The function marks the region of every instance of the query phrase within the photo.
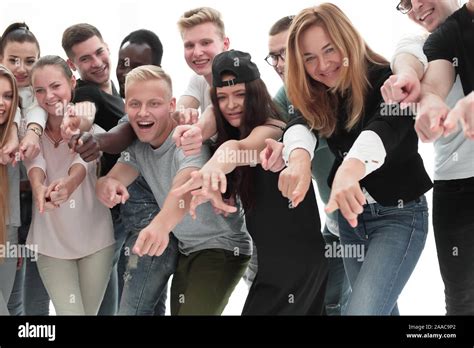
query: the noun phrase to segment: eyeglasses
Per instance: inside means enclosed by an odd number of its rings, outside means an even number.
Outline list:
[[[412,9],[412,4],[411,0],[401,0],[399,4],[397,5],[396,9],[402,13],[402,14],[406,14],[410,12]]]
[[[283,63],[284,61],[285,63],[286,51],[287,50],[283,49],[277,54],[275,54],[271,53],[266,56],[265,59],[266,62],[273,67],[275,67],[278,65],[279,59],[281,59]]]

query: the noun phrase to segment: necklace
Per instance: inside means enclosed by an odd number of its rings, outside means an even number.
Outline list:
[[[62,140],[64,139],[60,136],[60,137],[57,141],[52,135],[52,131],[48,128],[50,127],[46,127],[46,131],[47,130],[49,134],[48,133],[48,137],[54,144],[54,148],[57,148]]]

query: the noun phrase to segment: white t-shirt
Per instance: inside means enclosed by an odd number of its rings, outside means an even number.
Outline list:
[[[35,167],[42,169],[46,175],[45,186],[57,179],[67,176],[69,170],[74,164],[78,163],[84,166],[87,172],[83,181],[71,195],[67,201],[54,210],[41,214],[34,206],[32,221],[27,239],[27,245],[37,245],[39,254],[61,259],[78,259],[92,254],[115,243],[113,232],[112,218],[109,209],[100,203],[95,194],[95,187],[97,179],[97,166],[95,161],[87,163],[82,160],[78,154],[71,154],[67,142],[61,141],[58,147],[54,148],[53,143],[45,133],[40,140],[41,153],[35,159],[25,162],[28,172]],[[92,132],[102,132],[104,131],[94,124]]]
[[[210,87],[204,77],[196,74],[194,74],[191,78],[187,87],[183,95],[188,96],[194,97],[198,102],[199,100],[201,115],[207,107],[212,104],[210,96]]]

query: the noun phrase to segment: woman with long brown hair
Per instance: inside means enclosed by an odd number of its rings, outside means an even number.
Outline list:
[[[9,256],[6,252],[9,249],[6,244],[17,244],[17,230],[20,225],[19,181],[19,167],[12,167],[11,163],[13,158],[9,156],[3,160],[11,164],[6,165],[0,164],[0,247],[2,251],[0,255],[0,315],[9,315],[7,305],[13,285],[15,277],[17,258]],[[0,64],[0,148],[5,145],[8,135],[12,128],[17,107],[18,107],[18,89],[14,75],[7,69]]]
[[[286,84],[289,99],[304,116],[287,129],[284,139],[289,141],[297,135],[300,140],[304,136],[316,138],[320,135],[326,137],[330,148],[336,157],[332,172],[328,180],[332,185],[331,195],[326,211],[337,210],[344,263],[353,290],[346,309],[348,315],[383,315],[398,314],[397,299],[415,267],[424,246],[428,229],[428,211],[424,194],[432,185],[417,149],[418,139],[414,130],[413,115],[397,106],[384,105],[380,88],[391,73],[388,62],[382,57],[371,50],[343,12],[334,4],[326,3],[302,11],[294,18],[289,35],[286,58],[287,68]],[[285,191],[284,195],[292,198],[293,192]],[[293,148],[285,148],[286,154],[291,154]],[[307,125],[316,135],[309,132],[303,125]]]
[[[242,315],[320,315],[324,313],[324,298],[327,276],[327,261],[324,257],[324,241],[321,234],[321,227],[316,200],[312,186],[306,198],[296,208],[278,192],[278,174],[262,170],[259,154],[265,147],[265,138],[279,139],[284,128],[284,123],[278,120],[279,116],[256,66],[247,53],[232,50],[215,56],[213,64],[213,85],[211,93],[215,124],[207,124],[205,138],[217,132],[213,156],[200,171],[193,173],[193,178],[176,191],[181,192],[201,188],[192,194],[196,196],[191,203],[191,213],[196,214],[196,206],[207,199],[218,201],[216,194],[242,201],[247,227],[258,250],[258,270],[245,303]]]

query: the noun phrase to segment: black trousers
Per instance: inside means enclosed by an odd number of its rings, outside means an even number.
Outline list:
[[[254,170],[255,206],[250,212],[246,212],[246,221],[248,230],[253,239],[258,251],[258,271],[250,289],[241,315],[325,315],[324,300],[327,280],[328,262],[324,255],[325,249],[325,243],[321,233],[321,225],[313,187],[312,184],[303,202],[296,208],[289,207],[289,200],[283,197],[278,189],[278,173],[264,172],[259,165]]]
[[[445,294],[447,315],[474,315],[474,177],[464,179],[434,182],[433,203],[433,224],[437,251],[440,269],[445,288]]]

